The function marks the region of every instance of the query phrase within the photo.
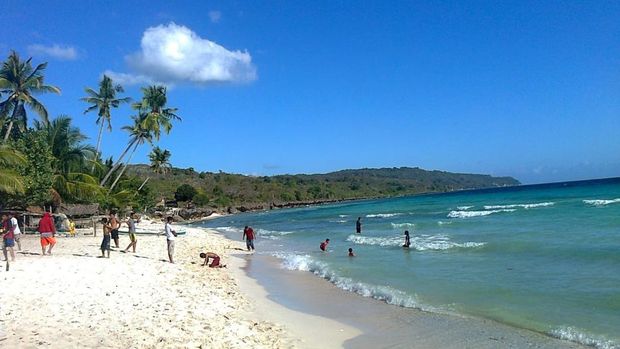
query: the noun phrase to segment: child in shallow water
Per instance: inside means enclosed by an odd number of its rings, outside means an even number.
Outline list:
[[[349,248],[348,251],[348,256],[351,257],[355,257],[356,255],[354,253],[352,248]]]

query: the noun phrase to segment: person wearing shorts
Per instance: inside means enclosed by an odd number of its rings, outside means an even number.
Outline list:
[[[119,233],[118,229],[120,228],[120,223],[116,217],[116,213],[115,211],[111,211],[109,215],[109,218],[108,223],[111,228],[111,232],[110,232],[112,240],[114,240],[115,246],[115,248],[120,248],[119,241]]]
[[[101,249],[102,257],[105,257],[105,253],[107,252],[107,258],[110,258],[110,252],[111,248],[110,246],[111,236],[110,231],[111,233],[111,226],[109,225],[109,221],[106,217],[102,218],[101,222],[103,226],[103,239],[100,248]]]
[[[128,227],[128,232],[130,240],[130,243],[124,251],[124,252],[128,252],[129,248],[132,247],[134,254],[136,251],[137,240],[136,235],[136,215],[133,211],[128,218],[126,222],[126,223]]]
[[[19,227],[18,221],[14,213],[9,213],[10,225],[13,229],[14,239],[17,244],[18,251],[21,251],[21,243],[20,238],[22,233]]]
[[[14,247],[15,243],[13,229],[11,226],[10,221],[7,215],[3,213],[2,219],[3,237],[2,235],[3,240],[3,244],[2,248],[5,260],[8,261],[8,253],[10,252],[12,262],[15,261],[15,255],[13,247]]]
[[[227,266],[225,265],[221,265],[220,262],[220,256],[212,252],[207,252],[205,253],[200,253],[200,257],[205,259],[203,264],[201,265],[206,266],[208,265],[211,268],[223,268]],[[211,264],[208,263],[210,258],[211,260],[212,258]]]
[[[168,255],[170,263],[174,263],[173,259],[175,244],[175,240],[177,236],[177,232],[172,229],[171,224],[173,220],[171,216],[167,217],[164,232],[165,236],[166,234],[167,242],[167,247]]]
[[[38,229],[39,234],[40,232],[40,241],[42,249],[42,255],[51,255],[52,250],[56,243],[55,236],[56,231],[53,219],[49,212],[45,212],[43,216],[39,222]],[[46,254],[46,247],[50,246],[49,247]]]

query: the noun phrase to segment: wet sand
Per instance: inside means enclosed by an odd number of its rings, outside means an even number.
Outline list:
[[[380,301],[364,297],[339,289],[327,281],[308,272],[292,271],[280,268],[278,258],[256,254],[239,256],[246,262],[243,269],[247,277],[255,280],[255,285],[248,288],[248,282],[243,281],[243,275],[237,276],[240,280],[239,284],[243,292],[259,287],[263,289],[269,303],[275,303],[285,308],[278,316],[271,317],[263,309],[273,309],[272,305],[266,307],[257,305],[257,312],[266,319],[281,323],[294,335],[298,332],[294,329],[298,323],[305,323],[304,316],[310,314],[315,317],[328,319],[339,324],[340,328],[330,325],[324,326],[330,330],[317,335],[309,347],[316,347],[317,338],[319,343],[335,333],[343,333],[345,338],[341,346],[347,348],[542,348],[587,348],[579,344],[550,337],[536,332],[516,328],[490,320],[461,316],[438,314],[390,305]],[[334,343],[324,342],[320,347],[331,348]],[[261,302],[262,297],[258,297],[257,302]]]

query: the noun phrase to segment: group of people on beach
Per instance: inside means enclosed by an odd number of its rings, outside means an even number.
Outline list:
[[[135,253],[137,245],[136,230],[136,225],[139,221],[139,219],[135,212],[131,212],[126,221],[122,222],[116,217],[116,211],[110,211],[109,216],[101,219],[101,221],[103,228],[103,239],[100,248],[102,253],[101,257],[110,257],[111,246],[111,242],[113,239],[116,249],[120,248],[119,235],[119,230],[122,224],[125,223],[128,228],[128,233],[130,241],[129,245],[121,252],[127,253],[131,247],[133,253]]]

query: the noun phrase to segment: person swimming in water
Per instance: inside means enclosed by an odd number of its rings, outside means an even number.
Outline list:
[[[409,248],[410,246],[410,239],[409,232],[407,231],[404,232],[405,237],[405,241],[403,245],[404,248]]]
[[[325,241],[320,244],[320,249],[325,252],[329,243],[330,239],[326,239]]]
[[[352,248],[349,248],[348,251],[348,256],[351,257],[355,257],[356,255],[354,253]]]

